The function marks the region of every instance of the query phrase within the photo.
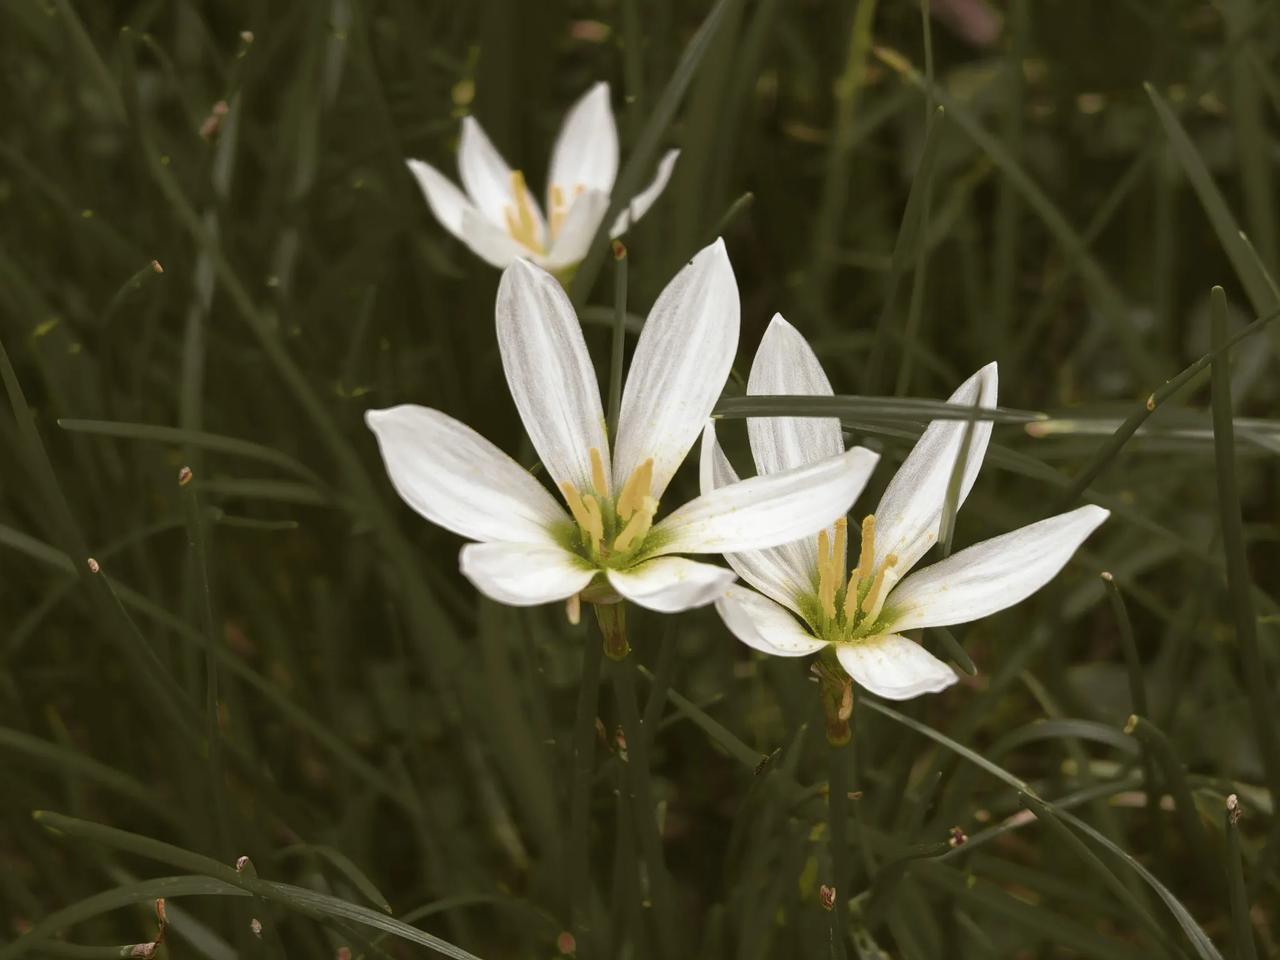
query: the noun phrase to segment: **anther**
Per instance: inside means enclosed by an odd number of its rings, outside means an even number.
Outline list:
[[[589,451],[591,463],[593,489],[599,496],[607,498],[609,494],[608,486],[601,454],[598,448],[592,447]]]
[[[862,602],[861,609],[871,622],[880,614],[888,591],[891,586],[889,579],[890,572],[896,565],[898,559],[896,554],[890,554],[885,560],[882,566],[877,573],[871,588]]]
[[[846,559],[847,519],[842,517],[835,520],[835,532],[832,553],[832,580],[838,582],[843,576]]]
[[[659,502],[650,496],[645,496],[634,512],[624,528],[614,541],[614,550],[625,551],[629,549],[648,532]]]
[[[652,458],[648,458],[632,472],[625,483],[616,505],[617,514],[624,521],[629,521],[636,510],[649,495],[651,490],[654,462]]]
[[[560,488],[572,515],[577,524],[584,532],[591,534],[593,525],[592,516],[577,489],[571,483],[563,482]],[[593,536],[593,545],[597,541]],[[597,504],[597,517],[599,516]],[[595,504],[593,499],[590,503]]]
[[[858,605],[858,594],[861,576],[861,567],[855,567],[850,574],[845,593],[842,610],[846,621],[851,623],[855,619]]]
[[[865,576],[871,570],[874,562],[875,548],[875,515],[868,515],[863,521],[861,527],[861,539],[859,561],[859,567]]]
[[[599,502],[594,498],[588,498],[582,501],[589,519],[589,523],[586,529],[592,540],[593,545],[599,545],[603,539],[604,533],[603,520]]]

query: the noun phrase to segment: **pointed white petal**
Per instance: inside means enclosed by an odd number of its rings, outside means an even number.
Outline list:
[[[548,182],[551,187],[559,187],[567,200],[577,187],[603,192],[607,196],[613,188],[619,161],[618,135],[610,100],[609,84],[600,82],[591,87],[567,113],[553,148]],[[552,208],[552,198],[548,196],[548,209]]]
[[[747,385],[747,395],[781,394],[813,396],[832,396],[833,390],[815,354],[802,335],[780,315],[775,315],[762,339],[754,359]],[[845,448],[839,418],[766,417],[749,419],[747,425],[754,459],[760,474],[774,473],[842,454]]]
[[[737,348],[740,306],[737,284],[722,240],[718,240],[698,253],[665,288],[653,306],[637,343],[621,401],[613,477],[618,488],[649,456],[655,460],[651,495],[660,499],[675,471],[702,430],[727,378]]]
[[[625,209],[617,217],[611,227],[610,234],[611,238],[615,238],[626,232],[631,226],[643,216],[664,191],[670,179],[680,152],[678,149],[671,149],[664,154],[660,161],[655,175],[650,184],[632,198]]]
[[[549,253],[538,262],[547,270],[559,271],[579,263],[584,259],[597,230],[608,208],[609,198],[607,194],[594,190],[588,190],[576,198],[554,238]]]
[[[722,595],[735,578],[732,570],[679,557],[661,557],[646,561],[626,571],[610,570],[607,574],[610,583],[619,594],[640,606],[660,612],[675,612],[706,605]]]
[[[858,446],[840,456],[781,473],[754,477],[703,495],[687,503],[656,525],[653,534],[660,545],[653,555],[673,553],[723,553],[777,546],[813,535],[847,513],[878,461],[878,455]]]
[[[462,225],[460,238],[475,253],[491,265],[503,269],[530,252],[518,243],[502,228],[495,225],[474,207],[466,207],[462,213]]]
[[[552,546],[501,542],[469,544],[461,549],[459,560],[461,572],[481,592],[493,600],[515,606],[527,606],[563,600],[584,589],[597,572],[579,558],[557,545]]]
[[[469,427],[439,411],[415,405],[401,405],[393,408],[366,411],[365,420],[375,435],[392,484],[405,502],[428,520],[465,537],[482,541],[511,541],[538,544],[555,544],[548,527],[569,521],[567,514],[536,479],[506,454]]]
[[[603,458],[607,481],[609,450],[598,384],[576,314],[561,285],[547,272],[521,259],[503,272],[498,291],[495,311],[498,343],[507,380],[522,421],[537,453],[557,487],[567,481],[581,490],[590,489],[592,476],[589,449],[596,448]]]
[[[725,558],[738,575],[768,597],[794,611],[799,612],[796,596],[812,592],[816,583],[816,547],[814,537],[775,547],[726,553]],[[715,421],[709,421],[704,431],[701,446],[700,469],[701,491],[706,494],[739,481],[738,475],[724,455],[716,438]]]
[[[463,119],[458,158],[460,178],[467,192],[478,209],[492,223],[505,231],[507,210],[516,211],[516,201],[512,187],[512,171],[475,119],[469,115]],[[546,235],[545,223],[537,200],[529,193],[527,200],[537,226],[537,235],[540,242]]]
[[[723,596],[716,601],[716,608],[728,628],[742,642],[759,651],[776,656],[795,657],[807,655],[823,648],[827,642],[813,636],[806,627],[786,609],[754,591],[735,585],[729,587]]]
[[[420,160],[408,159],[406,164],[422,191],[433,214],[443,227],[457,237],[462,238],[464,212],[475,207],[460,189],[434,167]]]
[[[1108,517],[1109,511],[1091,504],[1032,524],[975,545],[906,577],[890,594],[887,605],[893,630],[966,623],[1010,607],[1039,590],[1060,571],[1083,541]]]
[[[875,566],[879,566],[890,553],[897,554],[897,571],[905,574],[937,540],[947,488],[969,424],[964,420],[936,420],[931,422],[889,484],[876,510]],[[997,395],[997,364],[992,362],[975,373],[953,393],[947,402],[963,406],[994,407]],[[992,423],[974,422],[957,507],[964,502],[979,472],[992,430]]]
[[[939,692],[955,683],[959,679],[952,668],[929,653],[920,645],[900,635],[889,634],[836,645],[837,657],[843,668],[861,687],[886,699],[905,700],[922,694]]]

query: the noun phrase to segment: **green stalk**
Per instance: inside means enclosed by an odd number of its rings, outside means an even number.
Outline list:
[[[580,948],[587,944],[591,934],[587,919],[589,893],[591,889],[588,844],[591,781],[593,775],[598,693],[603,653],[603,638],[589,629],[583,649],[583,661],[574,727],[570,796],[570,823],[567,840],[566,871],[567,909],[572,932]]]
[[[635,686],[636,660],[633,656],[612,665],[612,678],[617,705],[627,746],[627,760],[624,780],[635,820],[637,836],[648,883],[649,899],[653,906],[653,916],[661,955],[673,960],[681,955],[670,883],[664,861],[662,839],[656,818],[657,806],[653,793],[649,764],[648,736],[642,725]]]
[[[1224,824],[1226,869],[1233,930],[1234,942],[1239,960],[1258,960],[1253,934],[1242,863],[1238,822],[1242,814],[1237,795],[1233,794],[1227,798]]]
[[[847,829],[848,823],[848,766],[851,760],[848,744],[839,746],[829,743],[827,749],[829,768],[828,795],[830,853],[835,896],[831,911],[830,953],[834,960],[845,960],[847,953],[845,939],[848,926],[846,915],[847,885],[850,878],[847,855],[848,849]]]

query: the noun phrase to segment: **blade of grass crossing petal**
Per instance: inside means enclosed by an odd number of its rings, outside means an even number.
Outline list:
[[[926,126],[924,142],[916,170],[909,189],[886,280],[885,297],[878,319],[863,375],[863,387],[872,393],[880,388],[880,376],[895,320],[894,314],[902,277],[906,270],[910,254],[923,246],[925,241],[917,239],[917,234],[923,233],[925,196],[929,191],[938,154],[941,127],[940,118],[943,108],[937,107]]]
[[[1224,820],[1225,849],[1224,853],[1233,930],[1233,941],[1239,960],[1257,960],[1257,952],[1252,929],[1251,914],[1243,870],[1238,823],[1241,813],[1238,797],[1233,793],[1227,799]]]
[[[1215,355],[1212,372],[1212,398],[1218,502],[1228,584],[1243,676],[1258,740],[1273,796],[1280,796],[1280,735],[1273,705],[1273,689],[1259,644],[1252,583],[1247,560],[1239,494],[1235,473],[1235,451],[1228,347],[1230,343],[1226,335],[1226,297],[1221,287],[1214,287],[1211,296],[1212,333]]]
[[[939,530],[939,541],[942,558],[949,557],[952,549],[955,522],[963,480],[965,465],[967,463],[979,406],[976,397],[956,456],[951,469],[944,501]]]
[[[1148,870],[1138,861],[1091,826],[1073,815],[1038,796],[1028,784],[974,751],[924,724],[870,698],[862,698],[859,702],[866,708],[890,718],[902,725],[935,741],[1020,792],[1040,799],[1047,807],[1066,822],[1087,835],[1120,859],[1152,888],[1173,915],[1199,956],[1205,960],[1223,960],[1222,956],[1181,902]]]
[[[981,407],[981,417],[975,417],[971,406],[938,401],[912,398],[845,395],[823,396],[761,395],[722,398],[713,410],[713,417],[737,419],[747,417],[814,417],[850,419],[859,417],[890,422],[903,421],[915,424],[934,419],[992,422],[997,423],[1024,423],[1046,419],[1045,413],[998,407]]]
[[[607,248],[602,242],[614,220],[641,188],[651,174],[661,138],[670,125],[681,102],[712,41],[731,12],[742,4],[743,0],[718,0],[684,50],[676,67],[654,106],[615,184],[609,208],[572,282],[571,293],[575,307],[581,309],[603,263]]]
[[[1145,89],[1164,128],[1173,152],[1191,183],[1209,219],[1220,244],[1230,260],[1237,277],[1247,294],[1255,313],[1262,314],[1280,306],[1280,291],[1251,246],[1241,241],[1241,231],[1213,177],[1177,117],[1153,86],[1147,82]]]

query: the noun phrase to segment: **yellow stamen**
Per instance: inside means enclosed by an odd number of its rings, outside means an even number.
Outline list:
[[[600,451],[593,446],[589,452],[591,463],[593,488],[599,496],[607,498],[609,494],[608,485]]]
[[[851,573],[847,584],[842,609],[846,621],[851,622],[855,619],[858,603],[858,592],[860,584],[861,574],[860,568],[856,567]]]
[[[858,568],[866,575],[872,568],[874,562],[875,548],[875,515],[868,515],[863,521],[861,528],[861,541]]]
[[[832,553],[832,580],[837,583],[842,579],[846,561],[847,518],[841,517],[835,521],[835,532]]]
[[[652,497],[645,495],[621,533],[617,537],[614,542],[614,549],[620,551],[626,551],[647,534],[651,526],[653,517],[658,507],[658,501]]]
[[[511,188],[515,207],[508,205],[504,211],[507,229],[512,238],[528,249],[539,253],[543,252],[533,205],[533,201],[526,184],[522,171],[515,170],[511,172]]]
[[[825,529],[818,533],[817,552],[818,582],[818,597],[824,614],[828,619],[835,616],[834,597],[834,583],[833,556],[830,537]]]
[[[565,482],[559,487],[577,524],[590,539],[590,546],[595,549],[603,538],[603,525],[598,502],[593,498],[584,500],[577,490],[569,482]]]
[[[888,581],[888,575],[892,568],[896,566],[897,558],[896,554],[890,554],[885,560],[882,566],[877,573],[871,588],[862,602],[861,607],[862,611],[872,623],[882,610],[885,599],[891,585]]]
[[[594,497],[583,500],[589,519],[589,525],[586,529],[592,538],[593,542],[598,543],[602,542],[604,535],[603,519],[599,503]]]
[[[628,478],[618,499],[616,509],[618,516],[624,521],[629,521],[636,510],[650,494],[654,465],[653,459],[649,458],[636,468]]]

